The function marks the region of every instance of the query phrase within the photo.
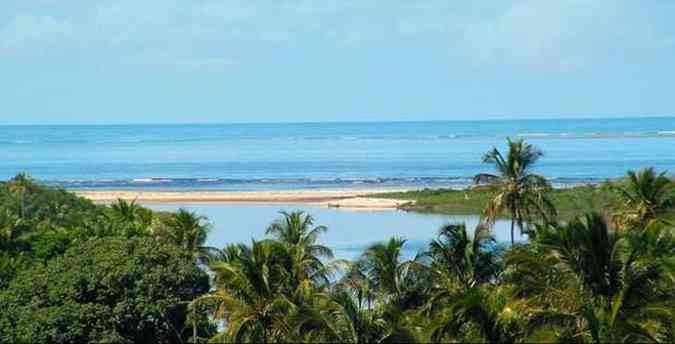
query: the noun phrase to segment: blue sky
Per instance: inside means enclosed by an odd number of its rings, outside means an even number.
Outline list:
[[[4,0],[0,13],[0,124],[153,123],[488,119],[493,118],[586,117],[675,115],[675,0],[495,0],[475,1],[263,0],[109,0]]]

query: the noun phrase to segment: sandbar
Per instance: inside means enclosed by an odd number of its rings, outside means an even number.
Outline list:
[[[141,191],[117,190],[75,191],[76,195],[89,199],[98,204],[109,204],[121,199],[129,201],[135,201],[141,204],[235,204],[263,205],[270,204],[295,204],[352,209],[396,209],[412,201],[384,198],[378,198],[369,196],[378,193],[392,191],[407,191],[400,189],[393,190],[389,189],[371,189],[343,190],[301,190],[232,192],[228,191]]]

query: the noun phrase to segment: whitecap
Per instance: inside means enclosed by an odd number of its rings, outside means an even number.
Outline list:
[[[554,134],[544,133],[524,133],[516,135],[519,137],[547,137],[554,136]]]

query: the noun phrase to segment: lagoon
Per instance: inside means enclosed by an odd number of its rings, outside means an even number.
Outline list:
[[[280,216],[279,211],[302,210],[314,216],[316,225],[324,225],[328,227],[327,233],[320,237],[320,242],[333,248],[336,258],[347,259],[354,259],[371,243],[382,241],[394,236],[407,239],[404,256],[411,259],[419,250],[424,249],[430,240],[436,237],[439,228],[446,223],[466,223],[471,233],[480,219],[475,215],[447,215],[414,213],[395,210],[376,210],[360,211],[299,205],[197,205],[193,204],[179,205],[146,205],[151,209],[161,211],[175,211],[182,207],[209,218],[212,227],[206,245],[221,248],[230,243],[250,243],[251,239],[264,239],[267,226]],[[505,243],[510,240],[510,222],[502,220],[495,223],[494,232],[497,241]],[[525,236],[517,236],[516,240],[525,240]]]

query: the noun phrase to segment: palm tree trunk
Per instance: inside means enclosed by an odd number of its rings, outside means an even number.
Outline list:
[[[511,239],[511,246],[513,247],[515,243],[514,237],[515,221],[515,216],[512,215],[511,226],[511,233],[510,231]]]
[[[193,325],[193,343],[196,344],[197,344],[197,316],[196,305],[194,305],[193,308],[193,321],[192,319]]]
[[[25,193],[23,190],[21,193],[21,219],[24,220],[25,218]]]
[[[515,230],[516,216],[516,201],[512,199],[510,208],[511,212],[511,246],[513,247],[515,243],[514,234]]]

